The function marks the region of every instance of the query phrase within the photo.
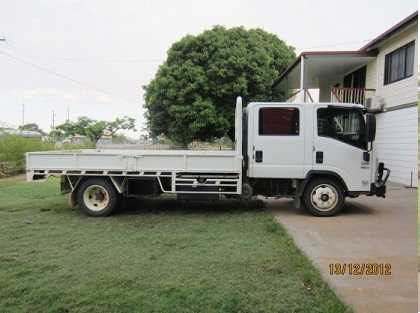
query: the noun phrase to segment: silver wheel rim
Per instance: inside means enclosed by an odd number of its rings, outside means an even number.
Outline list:
[[[92,211],[101,211],[107,207],[109,203],[109,195],[107,191],[103,186],[97,185],[91,185],[85,189],[83,196],[84,203],[87,208]]]
[[[339,196],[337,190],[334,186],[327,184],[321,184],[312,189],[311,195],[311,203],[317,210],[325,212],[333,210],[336,206],[339,200]]]

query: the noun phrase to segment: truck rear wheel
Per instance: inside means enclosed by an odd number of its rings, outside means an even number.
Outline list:
[[[303,196],[303,203],[305,208],[312,214],[316,216],[333,216],[340,212],[344,205],[344,193],[341,185],[336,180],[328,178],[317,178],[310,181],[306,187]]]
[[[118,201],[118,195],[115,189],[110,182],[105,179],[101,178],[91,178],[82,182],[77,191],[77,202],[81,211],[87,215],[97,217],[104,217],[109,215],[113,212],[117,205]]]

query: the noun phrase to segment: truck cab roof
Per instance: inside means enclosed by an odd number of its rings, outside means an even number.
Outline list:
[[[274,105],[285,106],[291,105],[306,106],[329,107],[330,106],[342,108],[351,108],[364,109],[365,107],[359,104],[351,103],[330,103],[326,102],[316,103],[309,103],[289,102],[250,102],[247,107],[250,108],[257,106],[269,105],[272,106]]]

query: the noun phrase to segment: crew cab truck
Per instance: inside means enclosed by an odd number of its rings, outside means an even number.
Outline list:
[[[302,206],[315,216],[333,216],[343,208],[345,198],[363,195],[385,197],[386,183],[391,171],[377,161],[374,148],[375,130],[375,116],[358,104],[328,103],[278,103],[252,102],[242,109],[242,100],[238,96],[235,114],[235,149],[230,151],[154,150],[95,150],[36,152],[26,153],[27,181],[45,180],[50,176],[61,176],[61,192],[70,194],[71,203],[90,216],[106,216],[113,213],[122,197],[157,196],[166,193],[176,194],[179,199],[214,199],[222,197],[249,199],[256,195],[293,198],[296,207]]]

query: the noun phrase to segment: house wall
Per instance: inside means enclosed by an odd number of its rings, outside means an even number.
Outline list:
[[[375,59],[367,64],[366,67],[366,75],[365,88],[368,89],[376,89],[377,87],[377,59]]]
[[[400,183],[409,186],[418,186],[417,164],[418,160],[418,150],[417,133],[418,117],[417,106],[403,109],[391,111],[385,113],[377,114],[377,126],[376,139],[374,143],[374,148],[379,161],[384,162],[386,167],[391,169],[390,181]]]
[[[331,100],[331,87],[335,84],[329,81],[322,81],[321,83],[320,81],[319,96],[319,102],[330,102]]]
[[[385,101],[385,109],[405,104],[417,102],[417,57],[418,59],[417,50],[418,46],[417,39],[417,24],[412,26],[386,42],[379,48],[379,52],[376,61],[376,91],[375,95],[382,97]],[[408,78],[386,85],[384,85],[384,77],[385,55],[414,40],[415,42],[415,52],[414,75]]]
[[[386,167],[391,169],[390,181],[408,185],[418,186],[417,163],[418,165],[418,120],[417,97],[417,34],[417,24],[416,24],[385,42],[379,49],[377,59],[368,68],[367,83],[371,84],[376,79],[375,95],[383,98],[385,105],[385,112],[377,115],[377,137],[375,143],[375,147],[379,161],[385,162]],[[414,75],[408,78],[386,85],[384,85],[384,81],[385,55],[414,40],[415,42],[415,50]]]

